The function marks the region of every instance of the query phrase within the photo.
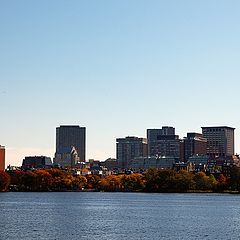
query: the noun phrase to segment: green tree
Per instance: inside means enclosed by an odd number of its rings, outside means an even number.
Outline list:
[[[156,170],[158,169],[150,169],[146,172],[145,176],[146,184],[146,191],[151,192],[176,192],[175,179],[176,172],[170,169]]]
[[[196,185],[195,185],[197,190],[210,190],[211,188],[211,182],[210,184],[209,179],[204,172],[199,172],[195,174],[193,178],[193,181],[194,179]]]
[[[235,166],[231,169],[230,178],[230,186],[232,190],[235,190],[240,191],[240,168]]]
[[[163,169],[165,170],[159,170],[158,172],[158,176],[157,180],[158,188],[160,192],[175,192],[176,190],[175,184],[176,178],[175,179],[176,173],[176,172],[172,170],[168,169]]]
[[[177,173],[176,172],[175,179],[175,190],[178,192],[185,192],[189,190],[194,189],[195,185],[195,182],[193,180],[193,174],[188,172],[184,170],[182,170]]]
[[[217,185],[218,183],[214,175],[212,174],[210,174],[208,178],[209,184],[209,186],[211,190],[216,191]]]
[[[159,191],[158,180],[158,170],[155,168],[151,168],[147,170],[144,175],[145,181],[145,190],[148,192],[157,192]]]

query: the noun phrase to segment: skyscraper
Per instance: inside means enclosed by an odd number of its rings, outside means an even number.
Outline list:
[[[0,145],[0,170],[4,171],[5,169],[5,147]]]
[[[115,141],[117,141],[117,158],[118,164],[120,168],[128,168],[129,166],[130,161],[134,159],[136,157],[146,157],[147,155],[147,139],[145,138],[131,137],[127,137],[125,138],[119,138]]]
[[[86,146],[86,129],[85,127],[81,127],[77,125],[60,125],[62,126],[56,128],[56,154],[61,153],[64,148],[69,148],[74,147],[76,150],[78,154],[79,159],[81,162],[85,162]]]
[[[224,126],[218,126],[214,127],[202,127],[202,129],[203,137],[207,139],[207,154],[211,157],[224,157],[234,155],[234,132],[235,128]]]

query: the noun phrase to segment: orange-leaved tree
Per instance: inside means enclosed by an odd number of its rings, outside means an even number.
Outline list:
[[[10,183],[10,177],[6,172],[2,171],[0,171],[0,191],[6,191]]]
[[[121,189],[120,182],[121,184],[120,179],[120,177],[115,175],[111,175],[106,177],[102,179],[101,178],[100,185],[100,189],[104,191],[119,191]]]
[[[133,173],[135,174],[126,175],[122,175],[121,180],[121,184],[123,192],[124,191],[142,191],[144,189],[145,185],[145,183],[143,175],[138,173]]]

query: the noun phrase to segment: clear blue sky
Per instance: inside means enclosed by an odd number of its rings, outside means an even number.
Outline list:
[[[201,126],[222,125],[236,127],[235,141],[236,152],[239,152],[240,124],[239,102],[240,74],[239,60],[240,56],[240,1],[211,0],[187,1],[172,0],[168,1],[144,1],[138,0],[104,1],[68,1],[54,0],[50,1],[2,0],[0,4],[0,101],[1,105],[0,126],[0,144],[6,146],[7,154],[6,163],[21,165],[22,157],[33,154],[53,156],[55,149],[55,128],[61,124],[78,124],[87,128],[87,157],[103,160],[109,157],[115,157],[115,138],[131,135],[142,137],[146,136],[146,128],[159,128],[163,125],[176,127],[176,133],[183,137],[190,131],[201,132]]]

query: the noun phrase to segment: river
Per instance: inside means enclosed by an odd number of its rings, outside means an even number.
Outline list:
[[[36,193],[9,192],[5,193],[0,193],[0,240],[17,240],[21,239],[25,240],[60,239],[65,240],[80,239],[103,240],[118,240],[129,239],[134,240],[149,239],[153,240],[164,239],[240,239],[240,195],[226,194],[177,194],[125,193],[81,192],[60,192]]]

